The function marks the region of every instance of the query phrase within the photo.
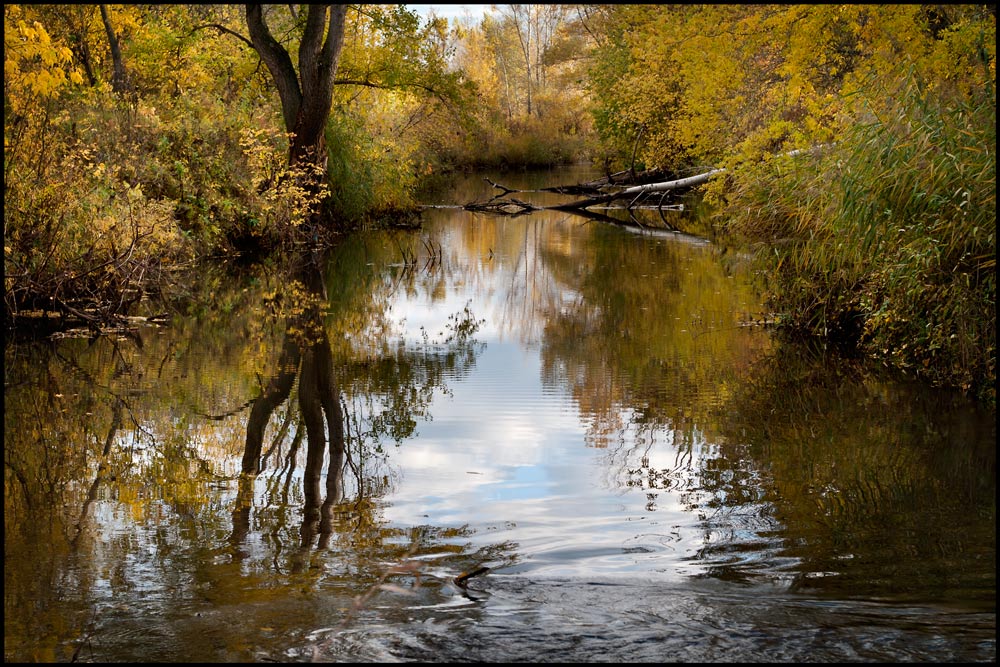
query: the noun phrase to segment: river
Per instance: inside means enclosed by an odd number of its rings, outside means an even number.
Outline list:
[[[353,233],[308,269],[291,272],[270,263],[208,270],[194,290],[167,303],[167,323],[141,323],[110,336],[70,332],[43,340],[5,340],[5,657],[7,661],[151,662],[291,661],[768,662],[995,662],[995,415],[955,394],[873,371],[833,350],[782,343],[760,321],[767,316],[746,254],[722,245],[694,210],[642,211],[638,227],[548,210],[508,217],[441,207],[427,209],[421,229]],[[529,188],[585,180],[586,169],[562,169],[540,174],[487,174],[508,187]],[[460,178],[435,204],[482,202],[497,192],[478,174]],[[555,195],[518,193],[534,202],[564,201]]]

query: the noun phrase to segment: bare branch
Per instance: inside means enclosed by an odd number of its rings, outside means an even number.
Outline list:
[[[222,33],[228,34],[235,37],[252,49],[254,48],[253,43],[246,37],[218,23],[209,23],[196,26],[191,29],[189,35],[194,34],[196,31],[208,28],[214,29]]]

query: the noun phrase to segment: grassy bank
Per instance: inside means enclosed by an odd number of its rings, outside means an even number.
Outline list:
[[[996,271],[995,90],[983,90],[973,95],[930,95],[913,76],[894,90],[868,90],[869,98],[883,101],[880,109],[859,99],[861,112],[843,141],[812,154],[779,158],[738,171],[725,213],[726,229],[756,244],[761,273],[771,308],[778,314],[783,328],[791,334],[825,337],[938,385],[957,387],[995,404],[996,352]]]

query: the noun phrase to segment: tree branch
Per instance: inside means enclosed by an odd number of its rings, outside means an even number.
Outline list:
[[[283,116],[287,131],[293,131],[302,101],[302,93],[294,67],[289,54],[272,36],[263,18],[262,6],[247,4],[246,9],[246,17],[251,40],[253,46],[271,73],[282,101]]]
[[[249,39],[238,33],[220,24],[214,23],[209,23],[196,26],[192,28],[189,34],[190,35],[199,30],[209,28],[215,29],[221,33],[228,34],[235,37],[252,49],[255,48],[253,44]]]

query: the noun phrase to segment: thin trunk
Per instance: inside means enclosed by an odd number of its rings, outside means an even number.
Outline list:
[[[505,99],[508,119],[513,119],[513,110],[510,81],[509,75],[505,59],[503,62],[503,75],[505,91]]]
[[[99,7],[105,29],[109,42],[113,63],[112,88],[115,93],[122,94],[128,91],[129,87],[128,77],[121,52],[119,40],[112,26],[107,8],[107,5],[101,4]]]
[[[77,39],[77,50],[80,61],[84,68],[88,83],[92,87],[97,84],[97,78],[94,72],[90,54],[89,41],[87,35],[87,17],[92,8],[86,7],[76,6],[76,17],[79,21]]]
[[[526,103],[528,116],[532,115],[532,90],[533,86],[531,48],[531,31],[530,8],[524,9],[525,15],[525,24],[522,31],[521,17],[522,5],[511,5],[512,19],[521,49],[525,64],[526,72]]]

